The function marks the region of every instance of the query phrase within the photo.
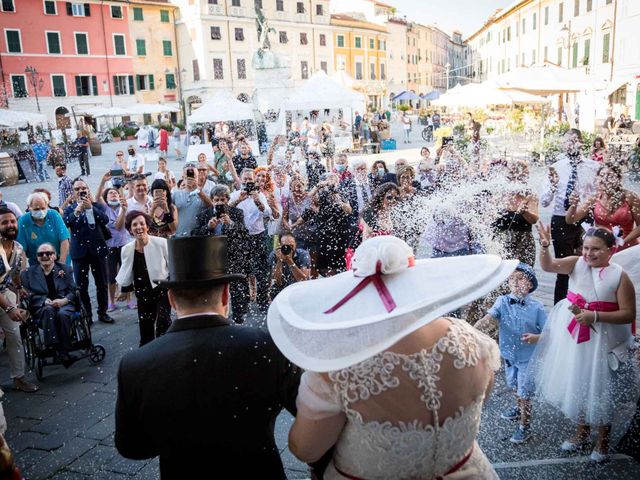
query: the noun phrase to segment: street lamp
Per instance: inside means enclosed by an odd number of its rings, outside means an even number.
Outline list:
[[[186,115],[184,102],[182,94],[181,75],[187,72],[187,70],[183,68],[182,70],[178,71],[178,67],[174,67],[173,71],[176,83],[178,90],[179,101],[181,112],[183,117],[182,119],[186,124]],[[165,68],[165,74],[171,73],[171,69]]]
[[[449,71],[451,66],[448,62],[445,66],[446,70],[446,91],[448,91],[449,87]]]
[[[35,94],[38,112],[41,112],[40,108],[38,94],[38,90],[43,88],[44,80],[40,76],[38,72],[35,67],[31,66],[27,66],[25,69],[25,73],[29,76],[29,81],[33,88]]]
[[[571,23],[569,20],[568,24],[565,24],[560,31],[567,35],[566,41],[567,55],[567,68],[571,68]],[[565,40],[563,37],[562,42],[563,46],[565,46]]]

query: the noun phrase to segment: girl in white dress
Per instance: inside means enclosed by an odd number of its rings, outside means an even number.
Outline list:
[[[625,410],[625,406],[636,401],[636,373],[629,353],[633,343],[632,324],[636,318],[634,285],[619,265],[609,263],[615,239],[611,231],[603,228],[590,228],[584,236],[582,255],[556,259],[549,252],[550,228],[541,223],[538,226],[541,247],[540,264],[545,271],[569,275],[569,290],[567,298],[557,303],[551,312],[533,363],[537,394],[545,401],[559,409],[577,425],[577,432],[560,446],[565,451],[575,451],[590,445],[591,426],[598,429],[597,441],[591,455],[593,461],[600,462],[607,459],[611,426]]]

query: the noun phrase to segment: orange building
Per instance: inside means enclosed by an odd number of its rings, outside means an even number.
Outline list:
[[[388,31],[385,26],[373,23],[345,14],[331,14],[331,25],[333,29],[334,62],[336,70],[342,69],[355,80],[353,88],[367,95],[367,102],[369,106],[381,110],[386,93],[387,65],[386,46],[388,35]]]

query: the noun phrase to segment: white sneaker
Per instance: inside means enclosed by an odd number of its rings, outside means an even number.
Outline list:
[[[566,452],[574,452],[587,446],[590,445],[590,440],[586,439],[578,443],[576,443],[566,440],[562,442],[560,449]]]
[[[606,461],[610,458],[608,454],[603,454],[595,449],[591,452],[590,459],[593,461],[597,463],[601,463]]]

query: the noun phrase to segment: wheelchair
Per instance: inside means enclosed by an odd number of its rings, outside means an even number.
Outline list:
[[[21,307],[28,312],[28,317],[22,324],[20,328],[26,363],[29,369],[34,370],[39,381],[44,379],[44,368],[63,364],[56,359],[57,350],[44,345],[43,333],[30,311],[28,299],[22,299]],[[75,294],[79,306],[74,314],[70,331],[71,341],[71,348],[68,353],[81,352],[76,358],[76,362],[85,358],[95,365],[103,361],[106,355],[106,350],[102,345],[93,343],[91,334],[90,319],[80,299],[79,290]]]

